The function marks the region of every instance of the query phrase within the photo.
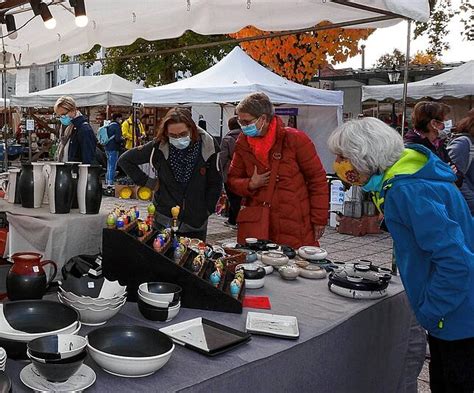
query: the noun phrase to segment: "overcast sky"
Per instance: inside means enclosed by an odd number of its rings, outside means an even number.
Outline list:
[[[365,42],[360,41],[359,46],[363,43],[366,45],[365,51],[366,55],[366,68],[371,68],[378,58],[386,53],[391,53],[396,47],[405,54],[406,42],[407,22],[402,22],[394,26],[382,29],[377,29]],[[441,60],[445,63],[474,60],[474,42],[468,42],[462,39],[460,33],[463,27],[458,18],[454,18],[449,27],[451,32],[448,36],[451,48],[442,55]],[[425,50],[428,46],[428,38],[421,37],[411,42],[411,54],[415,53],[419,50]],[[348,67],[357,68],[361,68],[361,54],[343,63],[335,65],[335,68],[343,68]],[[458,2],[456,0],[452,3]]]

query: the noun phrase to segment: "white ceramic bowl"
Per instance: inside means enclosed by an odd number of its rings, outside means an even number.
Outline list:
[[[265,277],[264,277],[260,279],[245,279],[245,288],[248,289],[258,289],[264,287]]]
[[[146,295],[147,298],[161,302],[170,302],[180,300],[182,292],[182,288],[178,285],[170,283],[162,282],[153,282],[151,283],[144,283],[140,284],[138,290],[142,295]]]
[[[322,260],[326,258],[328,254],[327,251],[318,247],[312,246],[303,246],[298,249],[298,255],[303,258],[309,260]]]
[[[108,305],[123,299],[127,296],[127,292],[120,293],[113,297],[109,298],[94,298],[87,296],[81,296],[65,290],[61,286],[59,287],[61,294],[62,294],[69,299],[81,302],[85,304]]]
[[[281,277],[286,280],[294,280],[298,277],[299,273],[299,269],[298,267],[294,265],[290,266],[289,265],[287,266],[283,266],[278,269],[278,273],[279,272]]]
[[[170,358],[175,347],[173,343],[171,350],[161,355],[149,357],[127,357],[115,355],[103,352],[95,348],[88,344],[87,348],[90,355],[95,362],[105,371],[113,375],[124,377],[130,377],[134,378],[143,377],[153,374],[165,365]]]
[[[159,301],[155,299],[148,293],[144,292],[139,289],[138,291],[138,295],[141,300],[151,306],[153,306],[157,308],[169,308],[172,302],[169,302]],[[178,306],[180,303],[180,301],[178,301]],[[176,304],[173,306],[172,307],[176,307]]]
[[[288,256],[280,252],[274,251],[265,251],[261,253],[261,262],[266,265],[269,265],[274,267],[278,267],[283,266],[288,264],[289,260]]]
[[[83,325],[90,326],[98,326],[104,324],[118,313],[125,303],[125,301],[114,308],[108,308],[100,307],[102,308],[88,307],[82,307],[66,302],[58,293],[58,297],[61,302],[69,305],[76,310],[77,310],[80,315],[80,320]]]
[[[107,305],[95,304],[94,303],[90,304],[86,304],[76,301],[71,300],[66,297],[60,293],[58,292],[57,294],[59,299],[64,301],[62,302],[69,305],[73,307],[87,309],[102,310],[104,311],[109,309],[113,309],[124,304],[126,304],[125,303],[127,299],[125,298],[121,299],[118,303],[112,303]]]
[[[318,266],[313,265],[309,265],[303,268],[299,266],[299,275],[304,278],[311,279],[320,279],[325,278],[327,274],[325,269]]]

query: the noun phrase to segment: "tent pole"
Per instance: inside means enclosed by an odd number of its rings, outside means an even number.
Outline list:
[[[2,77],[2,94],[4,106],[4,123],[3,127],[4,149],[4,161],[3,163],[4,167],[4,171],[7,171],[8,167],[8,129],[7,125],[6,102],[6,85],[7,85],[6,81],[7,77],[6,64],[6,52],[4,42],[4,38],[2,35],[2,58],[3,62]]]
[[[223,135],[223,104],[220,104],[220,142],[222,141]]]
[[[405,56],[406,56],[404,68],[403,94],[402,103],[402,119],[401,132],[402,138],[404,134],[406,115],[407,93],[408,77],[408,70],[410,58],[410,54],[411,32],[411,20],[407,20],[407,33],[406,52]]]

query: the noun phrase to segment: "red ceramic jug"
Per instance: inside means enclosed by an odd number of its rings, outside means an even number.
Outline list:
[[[46,292],[49,285],[55,277],[57,273],[57,266],[53,261],[49,260],[41,261],[42,255],[37,253],[29,252],[21,252],[12,255],[13,264],[8,273],[6,282],[8,298],[12,300],[41,299]],[[53,269],[49,279],[47,279],[43,266],[51,264]]]

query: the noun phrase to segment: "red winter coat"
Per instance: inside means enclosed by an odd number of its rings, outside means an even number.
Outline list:
[[[285,128],[281,120],[277,118],[278,122],[276,140],[269,154],[270,158],[279,139],[285,137],[282,148],[282,156],[279,168],[278,179],[271,203],[270,222],[270,240],[296,248],[305,245],[318,245],[314,233],[313,225],[326,225],[328,220],[329,194],[325,171],[318,156],[314,145],[308,136],[301,131],[291,128]],[[245,206],[261,206],[266,192],[267,187],[263,187],[251,192],[248,187],[256,162],[254,154],[247,141],[247,136],[240,134],[228,174],[228,184],[232,192],[246,198]],[[259,174],[266,172],[271,169],[258,161],[257,170]]]

